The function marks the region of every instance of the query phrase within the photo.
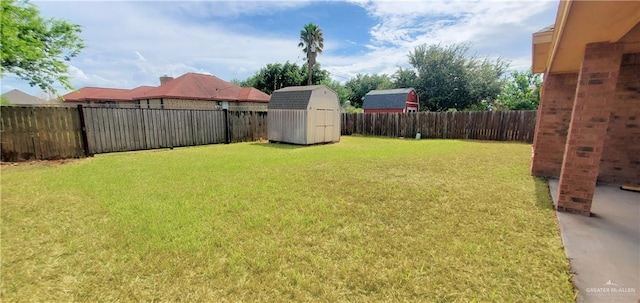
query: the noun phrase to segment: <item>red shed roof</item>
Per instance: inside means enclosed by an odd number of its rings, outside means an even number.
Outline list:
[[[270,96],[254,88],[248,87],[240,87],[234,84],[220,79],[214,76],[194,73],[188,73],[171,80],[157,87],[147,86],[142,86],[132,89],[122,89],[91,87],[85,87],[70,93],[63,96],[64,100],[70,102],[79,102],[92,100],[113,101],[130,101],[142,99],[168,98],[198,100],[233,101],[269,102]]]

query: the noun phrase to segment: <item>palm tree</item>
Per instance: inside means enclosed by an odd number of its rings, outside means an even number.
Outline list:
[[[300,42],[297,47],[303,47],[303,51],[306,55],[307,59],[308,77],[308,85],[312,85],[312,75],[313,67],[316,62],[316,55],[322,52],[324,46],[323,41],[324,43],[323,35],[322,31],[318,25],[311,23],[307,23],[303,28],[300,33]]]

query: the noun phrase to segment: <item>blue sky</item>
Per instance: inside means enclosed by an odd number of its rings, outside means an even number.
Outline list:
[[[133,88],[142,85],[158,85],[158,77],[164,75],[179,76],[187,72],[209,73],[225,80],[248,78],[267,63],[291,61],[302,65],[305,57],[298,46],[299,32],[303,25],[310,22],[316,23],[324,30],[325,50],[318,58],[318,62],[331,73],[334,79],[343,82],[359,73],[393,73],[399,66],[408,67],[407,55],[417,44],[432,44],[471,43],[474,54],[495,58],[499,56],[511,61],[511,69],[527,69],[531,64],[531,33],[554,23],[558,1],[289,1],[32,1],[40,8],[42,15],[66,20],[83,26],[83,37],[88,47],[68,64],[71,81],[75,88],[90,86],[122,88]],[[16,88],[34,95],[41,94],[40,90],[11,75],[7,75],[2,79],[1,92]],[[62,94],[69,91],[61,89]]]

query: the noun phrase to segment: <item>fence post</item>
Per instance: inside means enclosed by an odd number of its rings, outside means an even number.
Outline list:
[[[79,115],[80,124],[83,150],[84,150],[85,156],[93,156],[89,148],[87,131],[86,126],[85,117],[83,109],[82,104],[77,104],[77,108]]]
[[[166,128],[166,132],[165,132],[168,136],[167,142],[171,151],[174,147],[174,133],[171,132],[174,131],[174,126],[172,125],[173,115],[174,111],[166,111],[166,109],[163,104],[163,111],[166,115],[164,116],[167,117],[167,118],[165,122]]]
[[[230,128],[228,114],[228,109],[223,109],[224,114],[225,128],[225,144],[229,144],[230,142]]]

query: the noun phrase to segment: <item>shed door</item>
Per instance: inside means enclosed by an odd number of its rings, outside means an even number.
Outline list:
[[[316,142],[326,142],[332,139],[331,131],[333,130],[333,121],[331,113],[332,113],[332,109],[327,109],[318,108],[316,111],[316,119],[317,123],[316,132]]]

